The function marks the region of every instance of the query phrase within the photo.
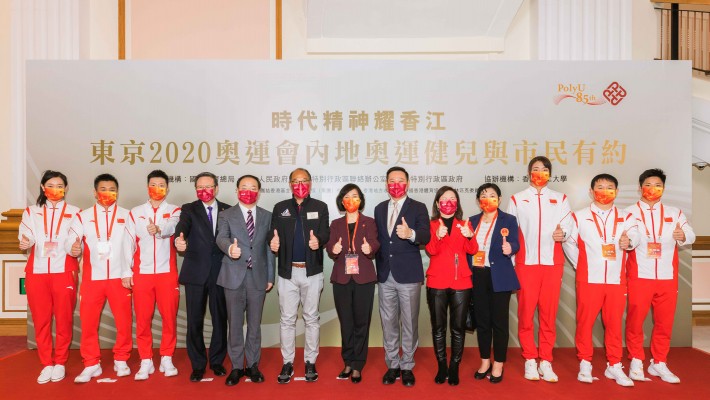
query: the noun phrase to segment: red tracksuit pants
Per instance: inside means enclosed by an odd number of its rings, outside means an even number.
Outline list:
[[[601,311],[604,328],[604,341],[607,359],[610,365],[620,363],[622,356],[622,328],[623,316],[626,305],[626,284],[592,284],[584,282],[576,282],[576,293],[577,305],[575,343],[577,350],[578,361],[585,360],[591,362],[593,354],[593,330],[596,319]]]
[[[160,356],[173,356],[176,345],[176,323],[180,291],[176,272],[158,274],[134,274],[133,296],[136,318],[136,338],[140,359],[151,359],[153,355],[152,323],[156,304],[162,320],[162,335],[160,349]]]
[[[517,294],[518,304],[518,335],[522,351],[522,356],[526,359],[533,359],[540,358],[547,361],[553,361],[552,351],[556,338],[556,320],[563,274],[563,265],[550,266],[546,265],[521,265],[515,268],[521,287]],[[538,312],[539,328],[538,334],[539,340],[539,352],[534,337],[534,318],[536,308]]]
[[[123,287],[120,279],[110,279],[108,280],[83,280],[80,292],[80,312],[82,333],[80,350],[85,368],[100,363],[100,351],[98,331],[102,312],[107,299],[114,318],[116,337],[113,349],[115,361],[125,361],[129,359],[132,348],[132,310],[131,291]]]
[[[30,309],[35,330],[35,338],[41,364],[45,366],[62,365],[66,364],[72,339],[73,327],[73,315],[76,303],[76,290],[77,286],[74,271],[67,271],[62,273],[40,274],[34,274],[31,270],[26,273],[26,288],[28,304]],[[56,342],[54,348],[54,358],[52,354],[53,350],[52,323],[53,317],[55,324]]]
[[[644,345],[644,334],[643,325],[651,307],[653,307],[653,329],[651,337],[651,352],[654,362],[666,362],[670,346],[673,325],[677,302],[678,287],[677,280],[666,280],[644,279],[639,278],[628,281],[628,307],[626,323],[626,341],[628,352],[628,357],[645,361]]]

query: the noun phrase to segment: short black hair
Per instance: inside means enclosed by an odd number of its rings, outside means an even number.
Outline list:
[[[250,178],[254,179],[257,183],[257,187],[259,191],[261,188],[261,182],[259,178],[253,175],[251,175],[247,174],[240,177],[238,179],[236,183],[236,186],[238,190],[241,181],[246,178]]]
[[[386,174],[386,179],[388,179],[389,175],[393,172],[398,172],[396,171],[402,172],[405,174],[407,182],[409,182],[409,175],[407,171],[402,167],[398,166],[394,166],[394,167],[389,168]]]
[[[202,172],[195,177],[195,187],[197,186],[197,182],[200,178],[204,177],[208,177],[212,178],[214,182],[214,186],[217,187],[218,185],[218,179],[216,175],[212,173],[208,172]]]
[[[365,198],[363,193],[357,184],[349,183],[342,187],[339,193],[336,198],[336,205],[339,211],[344,212],[345,209],[342,203],[344,196],[354,189],[358,192],[358,196],[360,197],[361,201],[359,207],[359,211],[363,210],[365,206]]]
[[[119,188],[119,184],[117,179],[112,175],[107,173],[103,173],[99,175],[94,179],[94,189],[96,190],[98,189],[98,185],[100,182],[107,181],[115,182],[117,190]]]
[[[485,183],[481,185],[476,189],[476,199],[480,199],[481,194],[487,189],[493,189],[500,198],[501,196],[501,191],[500,189],[496,184],[492,183]]]
[[[299,168],[294,169],[289,175],[289,183],[292,179],[292,177],[294,173],[298,171],[302,171],[306,173],[308,177],[308,180],[311,181],[312,179],[310,172],[307,169],[299,167]]]
[[[652,177],[658,177],[662,182],[665,186],[666,178],[666,176],[663,170],[659,169],[649,169],[645,171],[639,176],[639,186],[643,186],[644,181],[649,178]]]
[[[163,171],[158,169],[159,170],[154,170],[148,174],[147,179],[147,183],[150,183],[151,178],[161,178],[165,180],[166,185],[169,185],[169,178],[167,174]]]
[[[40,189],[38,197],[35,203],[42,208],[47,202],[47,198],[42,188],[48,180],[59,177],[58,178],[62,179],[64,186],[68,186],[68,181],[66,176],[62,173],[58,171],[46,170],[44,172],[40,182]]]
[[[552,167],[551,162],[547,157],[543,156],[536,156],[529,161],[528,166],[528,174],[531,174],[533,166],[535,163],[540,162],[544,165],[543,166],[549,170],[550,174],[552,173]]]
[[[590,186],[593,190],[596,183],[601,180],[606,180],[614,183],[615,186],[618,190],[618,181],[615,177],[611,175],[606,173],[601,173],[603,174],[596,175],[592,180]]]
[[[448,191],[454,191],[457,202],[457,209],[454,214],[454,218],[459,220],[463,219],[463,213],[461,204],[459,196],[457,190],[450,186],[442,186],[435,195],[432,208],[432,215],[431,220],[436,220],[441,218],[440,210],[437,206],[437,203],[443,194]]]

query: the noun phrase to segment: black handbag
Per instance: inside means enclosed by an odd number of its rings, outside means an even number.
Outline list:
[[[473,289],[471,289],[469,304],[465,326],[466,330],[471,332],[475,331],[477,325],[474,310],[474,302]]]

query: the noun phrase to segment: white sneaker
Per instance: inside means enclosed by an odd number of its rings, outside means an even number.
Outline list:
[[[610,366],[607,362],[607,367],[605,371],[605,377],[615,380],[617,384],[627,387],[633,387],[634,385],[633,381],[624,373],[622,364],[620,362]]]
[[[92,378],[100,376],[102,374],[102,370],[100,364],[96,364],[96,365],[85,367],[83,371],[75,378],[74,383],[85,383],[89,382]]]
[[[152,359],[142,359],[141,362],[139,371],[135,375],[134,380],[147,380],[150,374],[153,374],[155,371],[154,365]]]
[[[52,372],[51,377],[51,381],[54,382],[58,382],[64,379],[65,377],[65,367],[62,365],[55,365]]]
[[[536,381],[540,379],[539,372],[538,374],[537,361],[534,359],[527,359],[525,363],[525,373],[524,375],[525,379],[530,380]]]
[[[653,376],[660,377],[664,381],[670,383],[680,383],[680,379],[674,374],[669,370],[665,362],[654,363],[654,359],[650,359],[650,364],[648,368],[648,373]]]
[[[129,376],[131,372],[130,369],[127,364],[126,361],[122,361],[114,360],[114,371],[116,372],[118,377],[120,377]]]
[[[583,360],[580,363],[580,369],[577,377],[578,381],[586,383],[592,383],[596,379],[592,375],[592,365],[589,361]]]
[[[164,373],[165,377],[177,376],[178,372],[177,368],[173,364],[171,356],[161,356],[161,362],[159,367],[159,371]]]
[[[52,374],[54,366],[45,366],[42,370],[40,374],[37,379],[37,383],[39,384],[43,384],[48,383],[51,379]]]
[[[632,380],[639,381],[650,381],[650,379],[646,378],[644,374],[643,367],[643,361],[635,358],[633,358],[630,364],[629,371],[629,376]]]
[[[543,360],[540,364],[539,369],[538,367],[538,372],[544,381],[552,383],[558,382],[558,376],[555,374],[549,361]]]

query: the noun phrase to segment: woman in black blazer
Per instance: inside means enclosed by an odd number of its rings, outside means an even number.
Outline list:
[[[503,378],[503,365],[506,359],[509,336],[509,304],[512,291],[520,288],[511,258],[519,250],[518,225],[515,217],[498,209],[501,192],[497,184],[487,183],[477,188],[476,195],[482,212],[470,218],[471,226],[475,227],[474,236],[478,243],[479,253],[468,257],[469,265],[472,270],[474,309],[480,356],[482,360],[479,369],[474,375],[475,379],[483,379],[490,373],[490,383],[500,383]],[[494,361],[491,366],[491,341],[493,345]]]

